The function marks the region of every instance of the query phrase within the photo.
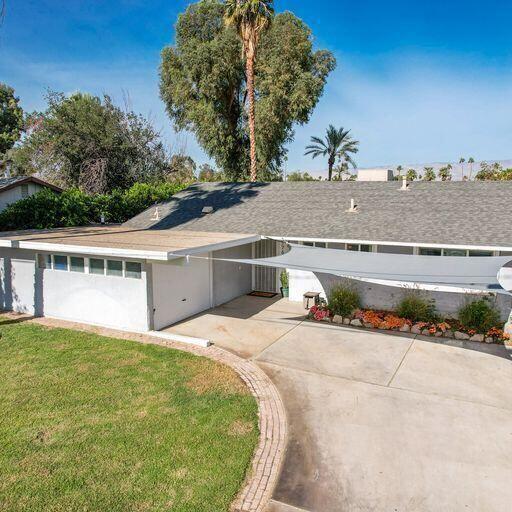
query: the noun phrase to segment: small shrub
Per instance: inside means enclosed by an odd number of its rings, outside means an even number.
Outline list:
[[[500,323],[500,313],[490,301],[486,298],[482,298],[468,302],[459,309],[458,314],[458,318],[462,325],[467,329],[472,329],[482,333],[485,333]]]
[[[289,276],[288,272],[284,271],[282,271],[280,275],[280,280],[282,288],[289,288]]]
[[[351,315],[353,311],[361,307],[361,302],[359,292],[353,288],[342,285],[337,285],[331,289],[328,295],[328,306],[333,315],[347,316]]]
[[[436,322],[438,318],[434,300],[428,298],[417,292],[408,292],[397,305],[396,312],[399,317],[407,319],[413,322]]]

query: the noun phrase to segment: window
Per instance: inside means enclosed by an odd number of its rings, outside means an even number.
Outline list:
[[[67,256],[58,255],[54,255],[53,258],[53,266],[54,270],[67,271],[68,269],[68,261]]]
[[[493,256],[493,252],[492,251],[480,250],[469,250],[469,256],[478,257],[486,257]]]
[[[123,272],[123,265],[122,261],[114,260],[107,260],[107,275],[112,276],[121,276],[122,278]]]
[[[443,255],[446,256],[460,256],[464,257],[467,256],[467,251],[462,249],[443,249]]]
[[[347,244],[346,246],[347,250],[352,251],[371,252],[371,245],[365,244]]]
[[[328,245],[330,249],[344,250],[346,249],[346,245],[343,243],[329,242],[329,245]]]
[[[425,248],[421,247],[422,248],[419,248],[419,255],[436,256],[441,256],[442,254],[442,249],[434,248]]]
[[[414,253],[413,247],[407,246],[380,245],[376,247],[378,253],[392,254],[396,254],[413,255]]]
[[[104,275],[104,261],[103,259],[99,259],[91,258],[89,261],[89,273],[93,274]]]
[[[21,187],[21,197],[23,198],[27,198],[29,195],[29,191],[28,184],[22,184]]]
[[[73,272],[77,272],[84,273],[85,271],[85,263],[84,258],[71,256],[70,259],[70,270]]]
[[[314,243],[313,242],[305,241],[301,243],[303,244],[301,245],[313,247],[314,245]]]
[[[37,262],[38,268],[42,269],[51,268],[51,255],[37,254]]]
[[[141,277],[141,263],[135,262],[126,262],[125,271],[125,276],[128,278],[133,278],[140,279]]]
[[[326,248],[326,243],[324,242],[315,242],[315,247],[322,248]]]

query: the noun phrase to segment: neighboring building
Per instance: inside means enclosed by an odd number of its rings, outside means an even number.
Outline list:
[[[380,168],[370,168],[366,169],[357,169],[357,181],[394,181],[394,174],[393,170],[386,169]]]
[[[32,176],[24,177],[0,178],[0,211],[6,208],[10,204],[34,194],[40,191],[44,188],[48,188],[60,193],[62,189],[42,180]]]
[[[219,260],[265,257],[281,254],[283,240],[341,250],[380,252],[438,257],[440,266],[450,256],[512,255],[512,209],[509,205],[512,189],[512,182],[414,182],[405,191],[397,181],[384,183],[342,182],[214,183],[196,184],[177,194],[168,202],[150,208],[121,226],[107,226],[6,234],[0,238],[1,300],[4,308],[36,314],[138,331],[161,329],[185,318],[254,290],[277,292],[279,288],[278,269]],[[340,279],[296,270],[290,272],[290,299],[301,300],[304,291],[321,291]],[[357,282],[366,304],[381,308],[392,307],[402,292],[400,288]],[[432,292],[442,313],[453,313],[465,297],[454,293]],[[497,302],[505,318],[511,308],[511,297],[500,295]]]

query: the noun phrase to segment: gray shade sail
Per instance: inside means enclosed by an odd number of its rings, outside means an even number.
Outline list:
[[[342,250],[318,248],[294,245],[290,245],[290,251],[279,256],[260,259],[225,259],[234,262],[329,274],[349,278],[395,286],[411,285],[421,288],[451,291],[472,291],[508,293],[500,284],[498,277],[501,268],[511,261],[511,256],[489,257],[446,257],[357,252]]]

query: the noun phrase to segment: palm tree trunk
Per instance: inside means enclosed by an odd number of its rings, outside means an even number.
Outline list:
[[[335,162],[330,159],[329,158],[328,165],[328,181],[332,181],[332,175],[334,163]]]
[[[249,127],[250,149],[250,181],[253,182],[257,181],[256,150],[255,121],[255,101],[254,78],[254,63],[255,57],[253,52],[248,52],[246,59],[247,87],[249,104]]]

